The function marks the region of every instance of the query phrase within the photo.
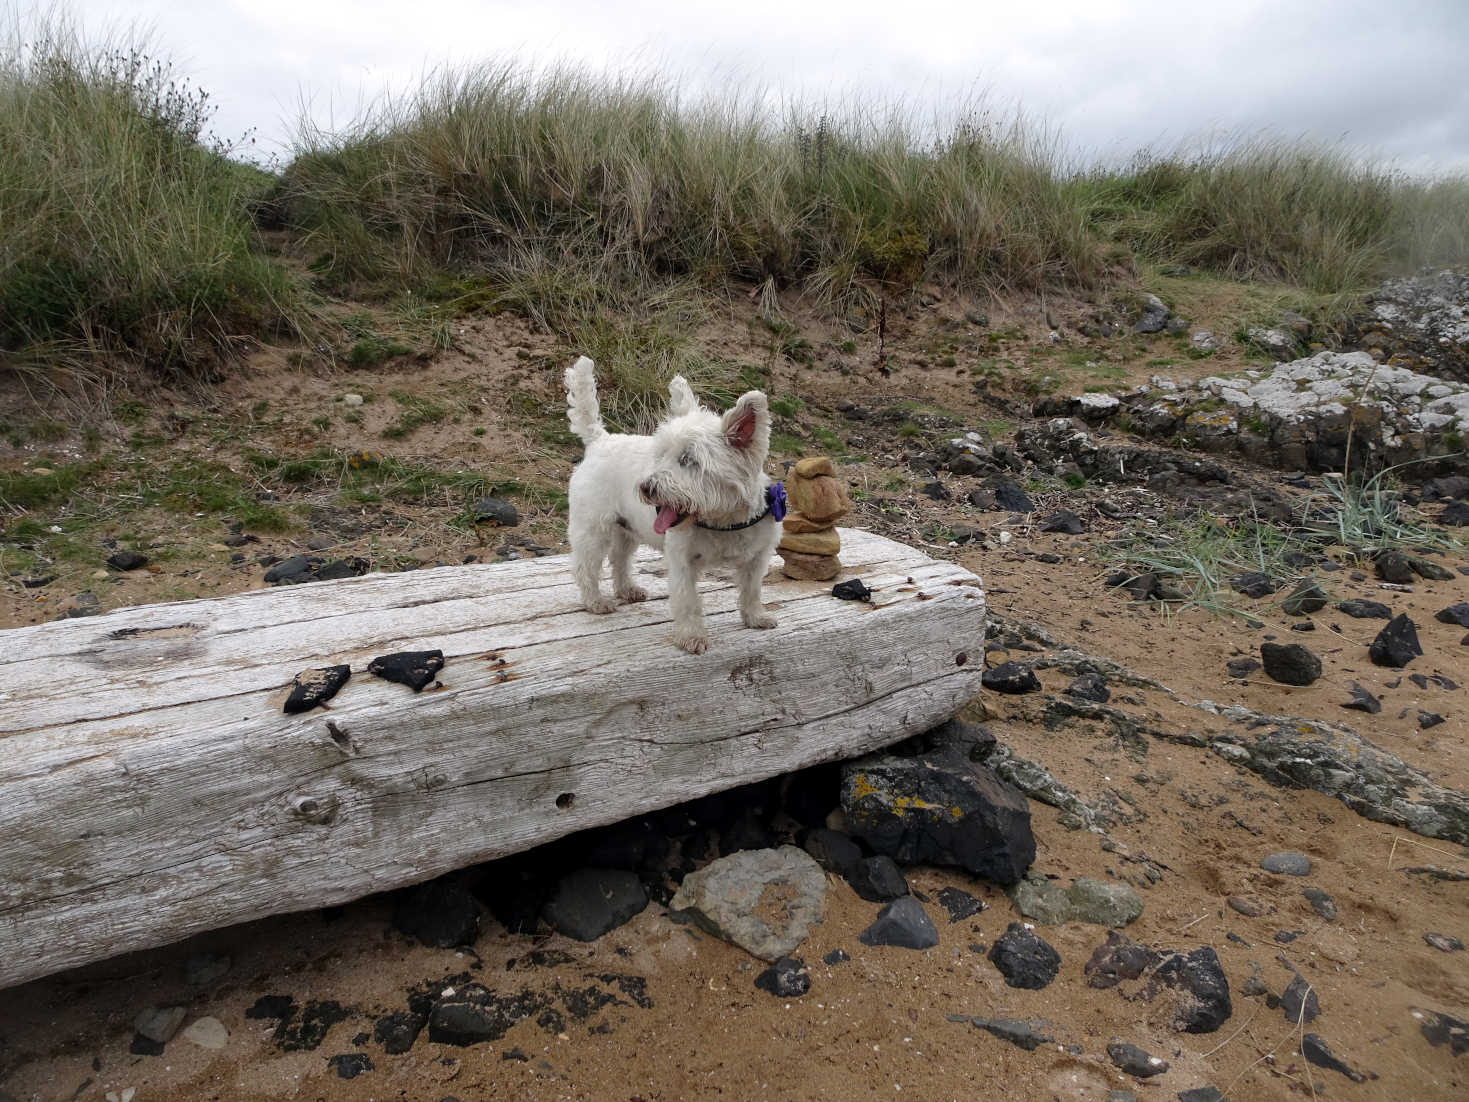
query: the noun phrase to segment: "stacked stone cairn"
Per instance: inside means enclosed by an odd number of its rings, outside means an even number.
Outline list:
[[[784,562],[783,573],[791,579],[824,581],[836,577],[842,568],[839,560],[840,542],[835,524],[850,511],[850,503],[844,487],[836,477],[833,462],[826,457],[809,457],[798,462],[790,471],[785,481],[789,510],[783,521],[783,534],[777,549]]]

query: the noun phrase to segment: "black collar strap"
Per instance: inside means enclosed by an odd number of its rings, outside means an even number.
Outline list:
[[[759,523],[772,514],[779,520],[783,519],[786,511],[785,491],[783,482],[777,482],[767,487],[765,497],[765,507],[763,511],[749,520],[729,526],[712,526],[698,520],[694,521],[696,526],[710,531],[727,532],[742,530]]]

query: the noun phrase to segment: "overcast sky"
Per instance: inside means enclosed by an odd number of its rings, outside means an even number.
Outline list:
[[[1141,148],[1166,149],[1215,134],[1261,133],[1347,144],[1414,173],[1469,172],[1469,0],[1023,0],[942,2],[777,0],[605,0],[71,0],[65,6],[90,34],[135,22],[153,31],[152,42],[221,105],[214,129],[227,138],[254,127],[261,147],[286,149],[304,102],[318,125],[345,121],[383,90],[409,88],[427,67],[506,57],[537,65],[566,61],[598,72],[657,71],[671,75],[694,94],[735,84],[806,102],[900,98],[926,114],[980,91],[995,105],[1015,105],[1057,130],[1066,149],[1081,160],[1120,159]]]

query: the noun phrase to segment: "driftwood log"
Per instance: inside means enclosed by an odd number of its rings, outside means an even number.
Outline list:
[[[693,657],[673,648],[661,558],[644,550],[635,563],[651,599],[600,617],[583,612],[564,557],[363,577],[160,605],[0,632],[0,983],[0,988],[79,964],[267,915],[342,903],[715,791],[880,747],[943,721],[980,690],[985,602],[976,576],[871,533],[843,531],[842,558],[875,591],[872,605],[833,599],[830,585],[769,578],[764,596],[780,627],[760,632],[740,626],[731,585],[713,577],[702,587],[712,635],[709,653]],[[369,661],[390,651],[441,649],[446,661],[436,684],[419,693],[368,674]],[[352,677],[327,707],[287,716],[282,707],[292,678],[303,669],[350,663]]]

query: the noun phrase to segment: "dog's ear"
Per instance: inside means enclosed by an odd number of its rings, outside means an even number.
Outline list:
[[[669,386],[670,400],[668,410],[669,417],[677,417],[690,413],[698,408],[697,400],[687,382],[682,375],[675,375],[671,380]]]
[[[751,448],[768,448],[769,432],[769,412],[766,396],[760,391],[751,391],[743,395],[729,411],[725,413],[722,420],[724,436],[731,447],[737,450],[747,450]]]

